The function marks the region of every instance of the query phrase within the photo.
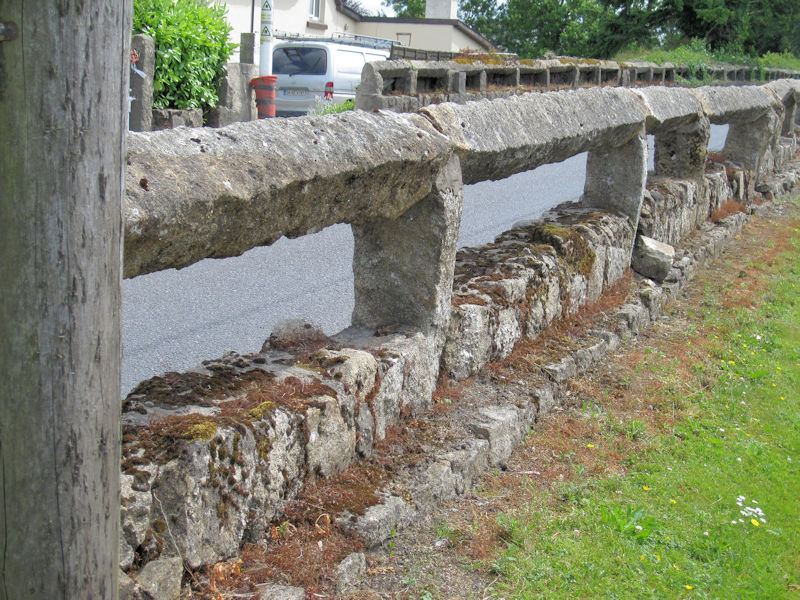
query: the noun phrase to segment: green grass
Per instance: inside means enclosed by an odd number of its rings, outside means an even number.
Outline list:
[[[505,547],[491,566],[498,578],[491,591],[495,598],[720,598],[743,599],[800,598],[800,561],[800,281],[800,235],[795,228],[792,243],[794,251],[771,267],[765,294],[756,306],[720,311],[720,300],[745,285],[744,280],[708,285],[702,303],[690,317],[693,325],[686,337],[700,347],[693,355],[692,380],[677,380],[675,357],[655,358],[645,369],[654,382],[660,382],[662,403],[677,406],[678,418],[666,431],[646,436],[643,450],[628,458],[625,476],[598,478],[563,485],[554,498],[546,494],[532,499],[528,505],[499,518]],[[624,425],[624,435],[644,438],[642,423]],[[692,328],[705,334],[692,338]]]
[[[800,70],[800,59],[790,53],[768,53],[761,57],[749,56],[734,48],[711,50],[703,40],[693,39],[688,43],[672,48],[652,48],[632,47],[619,52],[613,59],[617,61],[641,61],[652,62],[660,65],[668,62],[685,65],[689,72],[688,84],[702,84],[711,82],[708,66],[720,64],[757,67],[756,77],[764,79],[764,68],[777,68],[793,70]]]

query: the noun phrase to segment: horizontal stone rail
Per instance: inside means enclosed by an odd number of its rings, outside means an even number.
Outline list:
[[[180,268],[202,259],[235,256],[255,246],[271,244],[282,236],[297,237],[337,223],[351,223],[374,217],[395,218],[430,192],[435,175],[450,158],[451,144],[418,115],[352,113],[335,118],[325,117],[240,123],[216,130],[189,129],[129,134],[124,216],[126,227],[124,277],[130,277],[166,268]]]
[[[477,59],[461,58],[445,61],[388,60],[365,64],[356,98],[356,108],[369,111],[379,109],[401,112],[412,112],[430,104],[449,102],[462,104],[470,101],[514,96],[532,91],[548,91],[556,89],[601,86],[617,86],[628,87],[662,85],[675,85],[677,77],[687,77],[690,73],[685,66],[668,63],[661,65],[644,62],[621,62],[566,58],[513,61],[507,59],[497,64],[484,64]],[[754,70],[748,66],[713,65],[708,67],[707,72],[713,81],[723,83],[745,83],[755,80]],[[767,69],[762,73],[767,80],[800,78],[800,71]]]
[[[355,305],[352,327],[330,338],[303,323],[280,323],[258,354],[209,360],[186,374],[171,373],[140,383],[123,404],[122,567],[139,566],[161,556],[180,555],[192,569],[234,556],[244,540],[258,540],[300,492],[305,482],[342,472],[355,461],[370,455],[391,429],[428,411],[438,377],[465,378],[508,354],[518,340],[534,338],[551,323],[597,300],[632,267],[648,281],[669,281],[689,267],[674,257],[674,249],[732,198],[746,207],[767,193],[777,194],[795,183],[781,173],[784,165],[797,151],[793,128],[800,82],[780,81],[757,87],[579,89],[469,103],[432,105],[415,114],[357,112],[333,116],[242,123],[216,130],[186,129],[130,135],[125,204],[125,275],[187,265],[206,257],[232,256],[284,236],[299,236],[339,222],[353,224]],[[586,187],[581,202],[556,208],[537,221],[521,223],[481,248],[455,250],[461,214],[462,183],[503,177],[588,150]],[[371,544],[380,543],[395,527],[375,526],[369,514],[337,516]],[[720,155],[706,155],[710,122],[730,124],[730,134]],[[646,132],[655,135],[655,171],[648,178]],[[548,365],[547,376],[559,382],[576,366]],[[405,501],[390,498],[375,511],[393,511]],[[453,488],[466,490],[472,474]],[[394,512],[399,527],[406,512]]]

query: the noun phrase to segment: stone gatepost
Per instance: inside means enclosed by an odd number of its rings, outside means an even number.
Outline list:
[[[587,158],[586,179],[582,201],[585,205],[617,212],[628,217],[635,232],[637,227],[645,188],[647,173],[647,144],[644,125],[626,144],[618,146],[606,146],[590,151]]]
[[[207,113],[207,125],[214,127],[221,127],[236,122],[250,121],[257,119],[257,112],[254,91],[249,81],[258,76],[259,69],[258,65],[246,63],[228,63],[225,67],[225,72],[217,87],[218,95],[218,105]]]
[[[130,131],[150,131],[152,126],[153,85],[154,71],[154,59],[155,53],[153,37],[142,34],[137,34],[132,37],[131,46],[132,51],[139,57],[135,66],[144,76],[132,70],[130,77],[131,94],[134,98],[131,103],[129,126]]]
[[[396,219],[377,218],[352,225],[354,240],[354,256],[353,260],[355,301],[352,321],[353,327],[374,328],[395,325],[411,327],[434,339],[436,357],[443,344],[450,313],[453,273],[461,216],[462,194],[462,178],[459,157],[455,153],[439,174],[429,195],[415,204]]]

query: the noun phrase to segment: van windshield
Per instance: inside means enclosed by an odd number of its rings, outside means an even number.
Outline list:
[[[324,75],[327,70],[327,54],[325,48],[293,47],[282,47],[274,50],[273,55],[273,74],[278,75]]]

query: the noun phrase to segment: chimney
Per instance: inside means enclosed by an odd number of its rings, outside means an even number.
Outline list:
[[[425,19],[445,19],[454,20],[458,19],[458,0],[426,0]]]

